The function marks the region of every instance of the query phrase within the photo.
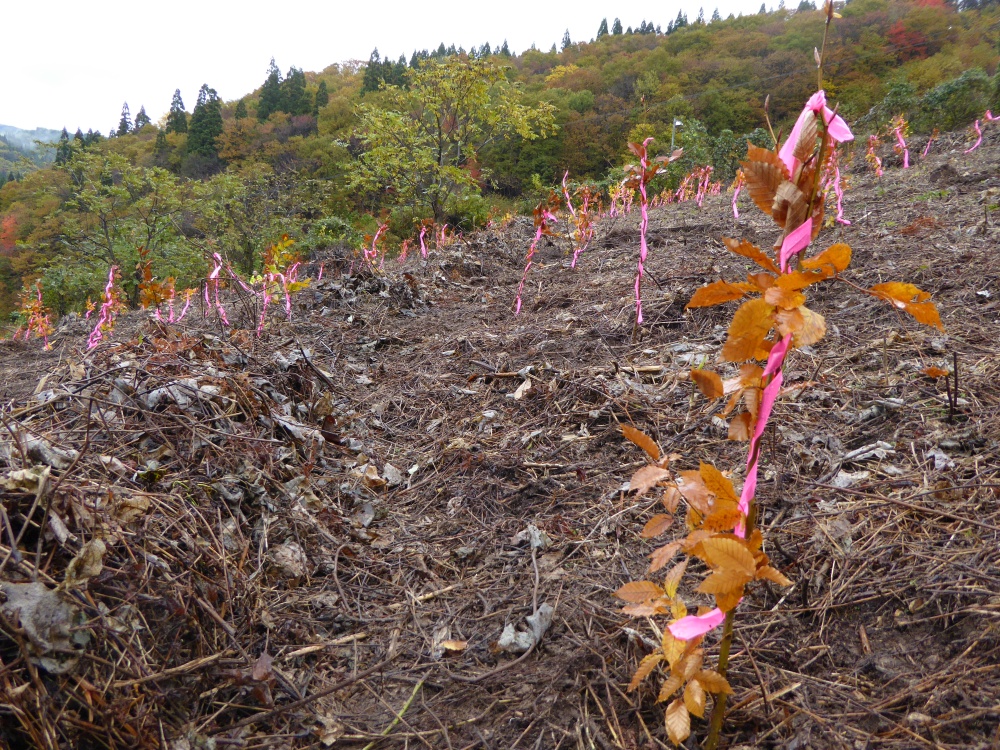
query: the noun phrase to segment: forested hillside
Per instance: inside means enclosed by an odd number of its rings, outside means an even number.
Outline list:
[[[126,270],[122,291],[133,302],[138,299],[138,278],[131,278],[142,246],[159,278],[174,277],[178,289],[197,286],[214,251],[250,275],[259,269],[263,250],[287,233],[301,255],[339,242],[357,248],[384,223],[378,240],[390,248],[416,242],[424,219],[459,229],[485,225],[491,217],[529,210],[568,174],[570,184],[590,183],[597,199],[622,178],[628,142],[654,137],[653,148],[665,153],[673,142],[685,151],[653,188],[675,187],[692,169],[711,164],[715,181],[731,182],[749,141],[770,146],[764,108],[779,135],[815,87],[814,49],[822,45],[822,14],[805,1],[794,11],[785,8],[741,17],[652,19],[634,30],[608,18],[589,42],[564,37],[560,48],[512,53],[504,41],[469,51],[451,45],[384,59],[376,50],[367,64],[336,64],[316,73],[272,64],[258,90],[242,96],[203,85],[189,114],[181,91],[175,91],[168,116],[153,124],[142,107],[133,117],[126,103],[114,134],[62,132],[52,168],[34,170],[0,189],[0,314],[13,312],[22,286],[40,277],[46,303],[62,314],[97,298],[112,264]],[[903,116],[915,134],[965,127],[1000,102],[997,71],[1000,5],[954,7],[939,0],[855,0],[843,6],[826,45],[827,95],[859,134],[882,132],[894,117]]]

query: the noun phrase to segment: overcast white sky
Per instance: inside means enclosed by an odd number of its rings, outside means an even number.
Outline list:
[[[154,123],[168,109],[174,89],[179,88],[189,112],[202,83],[207,83],[229,102],[260,86],[272,55],[283,72],[293,65],[312,72],[348,59],[367,60],[373,48],[393,58],[442,43],[465,46],[502,43],[505,38],[515,53],[534,45],[543,50],[560,41],[567,26],[574,41],[592,39],[603,17],[620,17],[624,27],[637,26],[645,19],[665,27],[682,7],[693,21],[703,0],[676,0],[664,4],[638,0],[546,2],[535,0],[433,0],[346,2],[339,0],[279,0],[267,3],[208,0],[171,0],[167,2],[103,0],[99,2],[6,0],[3,11],[4,40],[0,50],[0,123],[27,129],[38,127],[109,131],[118,124],[122,103],[128,101],[133,117],[143,104]],[[757,12],[760,0],[705,0],[706,18],[717,6],[721,14]]]

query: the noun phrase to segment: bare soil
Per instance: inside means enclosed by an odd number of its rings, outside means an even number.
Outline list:
[[[38,464],[54,464],[43,490],[11,483],[3,495],[0,582],[63,583],[70,561],[93,539],[105,541],[103,568],[61,595],[90,641],[50,653],[65,673],[37,666],[44,651],[8,609],[0,610],[0,744],[13,748],[391,747],[470,748],[659,748],[668,746],[653,683],[626,694],[629,677],[655,637],[650,623],[625,617],[611,592],[643,576],[653,544],[637,535],[657,503],[622,491],[643,455],[620,435],[621,423],[644,429],[685,469],[707,460],[741,478],[745,445],[729,442],[686,373],[717,356],[732,309],[683,311],[694,289],[718,278],[741,279],[748,264],[725,250],[720,237],[741,236],[770,246],[772,226],[746,201],[735,224],[726,195],[653,211],[643,326],[633,335],[637,216],[602,221],[594,244],[570,270],[565,240],[542,248],[527,281],[522,315],[510,311],[532,229],[524,218],[371,274],[336,252],[322,259],[324,277],[296,296],[291,323],[276,317],[262,338],[253,336],[253,310],[245,300],[228,305],[235,328],[223,331],[212,315],[169,328],[133,312],[110,339],[88,354],[80,323],[67,323],[48,353],[35,342],[0,343],[0,467],[7,473]],[[853,247],[852,269],[811,296],[810,307],[827,316],[827,338],[791,358],[763,458],[760,497],[765,542],[774,564],[796,582],[791,589],[760,586],[741,603],[729,676],[734,688],[724,734],[727,748],[995,748],[1000,746],[1000,421],[1000,259],[1000,127],[969,155],[966,133],[945,135],[906,172],[892,158],[881,181],[856,158],[845,205],[851,223],[820,236]],[[888,280],[908,280],[933,294],[947,332],[925,328],[857,289]],[[505,625],[527,630],[526,619],[545,603],[555,609],[551,625],[527,656],[496,647]],[[928,365],[951,370],[958,364],[958,402],[950,408],[944,382],[921,374]],[[532,524],[552,543],[535,551],[521,535]]]

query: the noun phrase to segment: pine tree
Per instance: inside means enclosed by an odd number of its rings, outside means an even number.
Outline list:
[[[247,118],[248,114],[245,99],[241,98],[238,102],[235,108],[234,113],[234,119],[238,120]]]
[[[129,108],[127,102],[124,102],[119,123],[115,132],[116,136],[123,136],[131,132],[133,128]]]
[[[186,133],[188,129],[187,116],[181,96],[181,92],[178,88],[174,93],[168,114],[165,129],[167,133]]]
[[[502,45],[500,50],[500,54],[506,57],[511,57],[512,54],[509,48],[507,40],[505,39]]]
[[[281,104],[281,74],[272,56],[265,81],[261,88],[260,98],[258,104],[257,115],[258,121],[265,122],[271,114],[280,110]]]
[[[603,18],[601,23],[597,32],[597,38],[599,39],[609,33],[607,18]]]
[[[134,128],[135,132],[147,125],[151,124],[151,120],[145,111],[143,104],[140,109],[135,118]]]
[[[166,136],[165,130],[159,130],[154,145],[154,153],[157,157],[161,157],[168,150],[169,146]]]
[[[647,32],[647,25],[645,20],[643,19],[641,22],[640,26],[638,28],[638,33],[641,34],[646,34]]]
[[[615,18],[612,27],[611,31],[612,35],[621,35],[623,32],[623,28],[621,22],[618,18]]]
[[[74,135],[74,145],[85,146],[85,137],[81,129],[79,127]]]
[[[55,152],[55,164],[62,165],[67,163],[72,154],[72,147],[70,143],[69,135],[67,130],[64,126],[60,135]]]
[[[320,110],[329,103],[329,95],[326,81],[320,81],[315,95],[313,112],[314,116],[318,116]]]
[[[187,144],[187,152],[211,159],[217,157],[217,151],[216,138],[223,133],[223,125],[221,107],[222,103],[218,96],[216,91],[204,84],[199,91],[197,102],[192,114]]]
[[[718,8],[716,8],[713,12],[713,13],[711,17],[711,22],[713,23],[719,21],[721,21],[721,17]]]
[[[568,28],[567,28],[563,36],[561,43],[561,50],[566,50],[570,45],[571,47],[572,42]]]

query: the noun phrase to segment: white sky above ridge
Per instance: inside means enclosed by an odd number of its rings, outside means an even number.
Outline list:
[[[567,26],[574,42],[593,39],[602,18],[620,18],[624,27],[639,25],[644,20],[666,27],[681,8],[694,20],[702,0],[653,5],[635,0],[545,3],[516,0],[486,4],[457,0],[387,0],[365,3],[336,0],[290,0],[269,3],[178,0],[168,3],[141,3],[112,0],[90,5],[58,0],[41,5],[17,0],[4,10],[5,42],[0,50],[3,72],[0,87],[0,123],[27,129],[38,127],[109,131],[118,124],[122,103],[128,101],[133,118],[142,105],[155,123],[167,110],[174,90],[179,87],[189,112],[202,83],[209,83],[226,102],[241,97],[262,84],[272,55],[284,74],[291,65],[313,72],[346,60],[367,60],[373,48],[394,59],[415,49],[433,48],[442,42],[459,46],[500,45],[505,38],[514,53],[532,46],[546,50],[560,41]],[[755,0],[708,0],[704,6],[706,18],[717,7],[724,18],[730,13],[755,13],[761,5]]]

